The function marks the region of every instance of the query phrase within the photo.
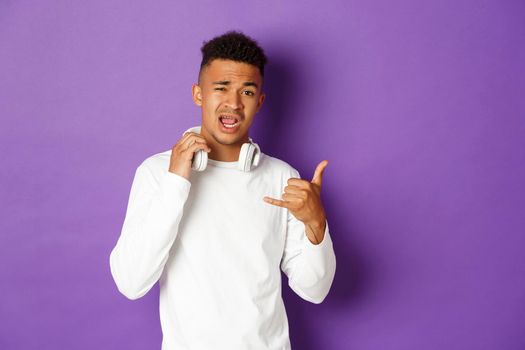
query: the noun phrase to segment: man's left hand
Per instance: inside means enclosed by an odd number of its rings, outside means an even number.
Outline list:
[[[284,193],[281,200],[265,196],[264,201],[270,204],[286,208],[299,220],[305,224],[307,236],[312,243],[317,244],[323,240],[326,222],[326,217],[320,196],[323,172],[329,162],[324,159],[317,167],[311,181],[305,180],[298,178],[292,178],[288,179],[287,185],[284,189]]]

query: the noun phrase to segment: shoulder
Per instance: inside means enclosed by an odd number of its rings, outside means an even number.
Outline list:
[[[152,176],[153,176],[155,180],[159,181],[163,174],[168,171],[171,154],[172,150],[170,148],[169,150],[153,154],[148,157],[141,162],[138,167],[136,171],[142,171],[146,172]]]
[[[280,175],[280,177],[286,178],[293,177],[300,178],[300,175],[297,169],[295,168],[287,162],[278,158],[262,153],[262,160],[261,158],[263,168],[275,175]]]

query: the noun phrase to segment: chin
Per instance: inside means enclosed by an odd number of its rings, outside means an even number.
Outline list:
[[[234,145],[240,143],[243,138],[244,137],[242,137],[238,135],[226,135],[219,133],[219,135],[214,135],[215,140],[219,143],[225,145]]]
[[[241,143],[245,138],[246,134],[246,132],[242,132],[240,131],[236,133],[232,134],[228,134],[224,133],[219,130],[217,130],[217,131],[212,134],[214,135],[212,135],[217,142],[224,145],[233,145]]]

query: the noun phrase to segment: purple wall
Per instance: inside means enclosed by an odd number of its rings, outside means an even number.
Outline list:
[[[119,237],[135,167],[148,156],[171,148],[186,128],[200,123],[200,110],[191,102],[190,89],[196,78],[202,42],[229,29],[241,29],[258,40],[270,56],[266,79],[267,100],[251,134],[265,152],[283,159],[297,168],[304,178],[310,178],[317,163],[326,157],[330,162],[325,172],[323,194],[338,262],[336,277],[328,298],[320,305],[309,304],[284,287],[293,347],[299,350],[338,349],[381,350],[406,349],[525,349],[525,292],[525,2],[521,1],[306,1],[223,2],[125,1],[29,2],[0,1],[1,216],[0,221],[0,349],[160,349],[161,336],[158,312],[158,286],[138,301],[129,301],[117,291],[109,272],[109,253]]]

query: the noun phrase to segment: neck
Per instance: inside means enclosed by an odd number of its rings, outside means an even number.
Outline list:
[[[208,158],[214,160],[228,162],[233,162],[237,161],[239,157],[240,151],[242,145],[224,145],[217,143],[213,143],[208,140],[208,144],[212,150],[208,154]]]

